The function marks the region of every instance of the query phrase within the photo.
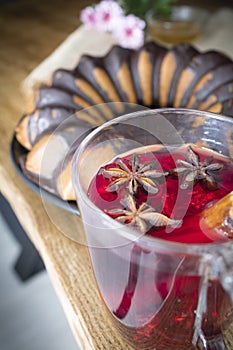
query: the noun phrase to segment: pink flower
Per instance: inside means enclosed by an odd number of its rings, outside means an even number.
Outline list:
[[[94,7],[87,6],[81,13],[80,18],[83,23],[89,27],[101,31],[106,32],[111,32],[118,42],[122,47],[131,48],[137,48],[141,46],[144,42],[144,36],[145,22],[139,18],[133,15],[124,16],[124,12],[120,5],[116,1],[112,0],[103,0]]]
[[[95,28],[96,26],[96,12],[94,7],[88,6],[82,10],[80,15],[80,19],[87,27],[91,28]]]
[[[124,13],[122,9],[118,3],[112,0],[103,0],[98,5],[97,4],[95,8],[96,14],[95,12],[96,18],[96,29],[100,31],[112,31],[114,21],[121,17]]]
[[[137,17],[133,15],[127,15],[129,16],[122,17],[118,19],[115,23],[113,27],[113,35],[121,46],[127,48],[131,48],[135,49],[140,47],[144,42],[144,34],[145,22]]]

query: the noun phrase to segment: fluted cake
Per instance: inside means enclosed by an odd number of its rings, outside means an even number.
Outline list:
[[[72,155],[80,142],[89,132],[106,121],[133,110],[135,105],[141,105],[149,108],[170,107],[177,107],[198,109],[233,116],[233,63],[231,59],[215,50],[202,53],[189,44],[180,44],[168,49],[153,42],[149,42],[137,50],[133,50],[115,46],[104,57],[95,57],[87,55],[83,55],[78,64],[73,70],[58,69],[54,72],[51,82],[38,88],[28,102],[27,112],[20,121],[16,129],[16,139],[27,151],[27,155],[20,160],[21,166],[24,173],[29,179],[48,191],[65,200],[75,200],[70,173]],[[48,161],[43,167],[43,152],[52,152]]]

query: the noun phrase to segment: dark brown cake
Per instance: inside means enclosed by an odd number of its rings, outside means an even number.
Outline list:
[[[137,50],[125,49],[115,45],[105,57],[82,56],[78,65],[72,70],[59,69],[54,72],[51,84],[39,87],[34,93],[28,104],[27,112],[20,121],[16,129],[16,136],[19,143],[28,150],[27,156],[21,160],[22,168],[27,177],[49,191],[66,200],[75,200],[71,181],[70,172],[72,155],[79,142],[95,127],[115,117],[134,110],[135,104],[150,108],[169,107],[179,107],[200,109],[233,116],[233,63],[231,59],[220,53],[213,51],[201,53],[189,44],[178,44],[169,50],[153,42],[149,42]],[[47,168],[41,167],[44,152],[50,152],[51,145],[53,145],[54,157]],[[69,120],[68,124],[63,122]]]

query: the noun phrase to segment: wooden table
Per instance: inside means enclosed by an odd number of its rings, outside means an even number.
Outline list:
[[[1,37],[0,44],[0,74],[1,78],[0,95],[0,191],[9,202],[22,225],[41,255],[51,280],[64,308],[66,314],[81,349],[95,350],[104,349],[131,349],[115,333],[105,316],[105,310],[101,305],[101,301],[96,288],[90,264],[88,252],[86,247],[78,244],[67,238],[59,231],[49,219],[39,196],[29,189],[19,177],[12,166],[9,156],[9,146],[15,126],[24,110],[24,100],[20,90],[20,84],[32,70],[58,46],[68,35],[80,25],[78,14],[81,8],[87,5],[89,1],[73,1],[51,0],[47,2],[41,2],[34,0],[23,0],[1,5],[0,30]],[[63,217],[68,223],[70,214],[65,215],[63,210],[54,207],[57,217]],[[77,230],[83,233],[81,220],[77,220]]]
[[[20,0],[1,6],[0,31],[0,75],[1,79],[0,94],[0,191],[9,202],[22,225],[33,243],[40,253],[53,284],[63,306],[71,327],[81,348],[94,350],[111,349],[123,350],[132,349],[120,337],[112,327],[107,318],[96,288],[87,248],[83,245],[78,244],[65,236],[51,221],[39,196],[29,189],[16,173],[13,168],[9,156],[9,146],[16,123],[24,111],[24,101],[19,86],[29,73],[35,67],[46,57],[79,25],[78,14],[80,9],[93,1],[75,0],[51,0],[47,2],[39,2],[35,0]],[[73,220],[73,215],[65,212],[57,207],[50,207],[54,214],[61,219],[62,224],[67,225]],[[77,231],[82,237],[83,231],[81,220],[76,217],[75,225]],[[227,337],[232,350],[232,337],[230,333]]]

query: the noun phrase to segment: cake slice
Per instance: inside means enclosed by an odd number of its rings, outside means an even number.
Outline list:
[[[105,102],[104,100],[97,90],[93,88],[93,86],[84,79],[80,74],[76,74],[72,71],[67,70],[63,69],[59,69],[54,72],[52,79],[52,86],[56,88],[68,91],[71,95],[76,95],[84,99],[91,105],[103,103]]]
[[[193,57],[191,61],[182,72],[178,81],[175,94],[173,106],[176,107],[184,107],[186,106],[193,91],[193,90],[199,82],[200,89],[206,81],[203,79],[204,75],[207,80],[213,77],[206,74],[215,68],[232,62],[228,57],[221,54],[215,51],[207,51],[209,52],[201,53]]]
[[[71,109],[59,108],[47,108],[42,109],[37,109],[31,113],[23,116],[16,128],[16,137],[22,146],[29,150],[31,149],[38,139],[40,135],[48,130],[51,132],[56,129],[58,125],[71,116],[75,111]]]
[[[196,56],[199,52],[195,48],[188,44],[179,44],[170,49],[166,54],[163,59],[161,65],[160,74],[159,91],[160,89],[159,103],[160,107],[169,107],[173,106],[173,102],[179,78],[182,72],[195,55]]]
[[[232,62],[220,66],[215,68],[211,70],[203,76],[201,80],[197,83],[191,94],[188,102],[186,105],[187,108],[192,108],[196,109],[201,102],[205,101],[210,93],[220,86],[233,81],[233,64]]]
[[[129,64],[133,78],[137,97],[137,104],[149,107],[158,107],[159,99],[159,91],[160,71],[161,63],[168,50],[158,45],[153,42],[148,42],[141,48],[132,52],[131,57]]]
[[[218,103],[218,104],[222,104],[222,102],[226,101],[233,98],[233,79],[232,81],[221,86],[217,88],[213,91],[206,97],[204,101],[200,101],[202,102],[196,107],[199,109],[204,110],[208,110],[214,105]]]
[[[67,169],[68,164],[77,146],[87,135],[92,129],[91,127],[84,124],[78,123],[76,118],[72,117],[62,124],[52,133],[46,132],[42,134],[38,142],[34,144],[30,152],[24,157],[22,157],[20,161],[24,174],[35,183],[36,183],[41,187],[54,194],[64,199],[71,200],[75,197],[73,191],[71,184],[71,175],[70,170]],[[66,181],[62,188],[58,189],[59,180],[61,176],[65,177]]]
[[[104,64],[106,71],[110,77],[113,82],[122,102],[132,103],[137,104],[137,98],[130,67],[129,64],[131,53],[132,55],[132,50],[123,48],[119,46],[114,46],[110,51],[104,58]]]

